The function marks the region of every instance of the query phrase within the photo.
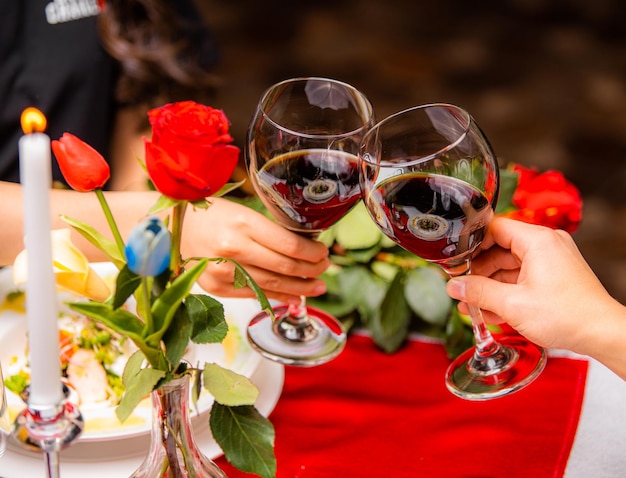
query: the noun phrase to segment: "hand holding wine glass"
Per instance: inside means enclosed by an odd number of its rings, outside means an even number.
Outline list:
[[[360,142],[368,128],[373,125],[373,110],[367,98],[352,86],[335,80],[323,78],[295,78],[273,85],[262,95],[248,130],[246,146],[246,160],[250,178],[258,195],[278,222],[289,230],[314,238],[346,214],[360,198],[359,178],[357,154]],[[346,335],[339,321],[325,312],[307,306],[303,296],[299,305],[282,306],[275,309],[276,319],[263,312],[254,317],[248,327],[248,337],[252,345],[266,357],[285,364],[309,366],[326,362],[339,354],[345,345]]]
[[[372,128],[363,139],[359,156],[363,199],[371,216],[384,233],[407,250],[438,265],[452,277],[470,273],[472,255],[483,239],[486,228],[493,215],[499,191],[499,170],[496,158],[487,139],[469,114],[456,106],[445,104],[432,104],[407,109],[385,119]],[[449,367],[446,374],[446,384],[451,392],[465,399],[483,400],[509,394],[529,384],[540,374],[545,364],[545,353],[543,349],[517,336],[502,337],[498,343],[487,328],[480,309],[469,306],[476,346],[460,355]]]

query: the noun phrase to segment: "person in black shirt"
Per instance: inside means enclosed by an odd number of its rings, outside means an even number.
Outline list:
[[[35,106],[48,118],[48,134],[55,140],[67,131],[86,141],[111,162],[112,177],[107,186],[107,198],[124,235],[145,216],[158,194],[146,189],[146,176],[135,157],[143,154],[142,136],[149,136],[147,109],[172,101],[191,99],[207,103],[215,80],[210,69],[218,59],[215,44],[191,0],[108,0],[106,5],[96,0],[0,0],[0,16],[4,25],[0,32],[0,209],[3,226],[0,230],[0,266],[10,265],[23,246],[21,196],[19,181],[18,139],[21,135],[19,117],[26,107]],[[229,257],[243,264],[269,296],[279,300],[296,301],[299,294],[318,295],[325,290],[324,282],[315,278],[329,266],[328,250],[321,244],[288,231],[251,209],[217,197],[208,210],[190,210],[186,217],[183,252],[187,256]],[[61,187],[51,190],[53,228],[68,227],[58,218],[61,214],[81,220],[100,230],[107,230],[105,219],[94,195],[82,194]],[[232,265],[212,264],[199,282],[207,291],[218,295],[252,296],[248,288],[234,289]],[[104,260],[100,252],[75,232],[72,239],[92,260]],[[53,169],[54,180],[61,183],[63,179],[55,162]]]

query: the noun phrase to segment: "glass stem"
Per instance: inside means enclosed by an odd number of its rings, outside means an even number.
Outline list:
[[[478,307],[468,304],[476,346],[476,354],[481,357],[486,357],[491,355],[496,352],[499,347],[486,325],[482,312]]]
[[[475,358],[477,359],[489,357],[499,352],[500,347],[487,327],[481,309],[473,304],[468,304],[474,337],[475,339]],[[465,270],[458,275],[471,275],[471,264],[468,260]]]
[[[60,472],[59,453],[55,451],[48,451],[44,453],[44,459],[46,470],[46,478],[60,478]]]
[[[301,322],[307,320],[306,297],[307,296],[301,295],[300,300],[298,304],[290,304],[288,310],[289,315],[292,319],[296,319],[295,322]]]
[[[287,312],[278,317],[273,326],[276,334],[286,340],[296,342],[308,342],[316,338],[318,334],[318,330],[309,317],[307,309],[305,296],[300,296],[300,301],[296,304],[290,304],[287,309]]]

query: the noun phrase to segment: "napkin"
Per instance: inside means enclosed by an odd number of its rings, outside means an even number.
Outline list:
[[[565,358],[550,358],[542,375],[528,387],[509,396],[482,402],[472,402],[455,397],[446,390],[443,377],[449,361],[441,344],[412,339],[399,351],[391,355],[381,352],[367,336],[351,335],[343,353],[331,363],[311,368],[286,367],[283,393],[270,418],[276,429],[277,478],[410,477],[449,478],[562,477],[573,441],[582,405],[588,361]],[[251,476],[235,469],[222,456],[217,462],[231,478]]]

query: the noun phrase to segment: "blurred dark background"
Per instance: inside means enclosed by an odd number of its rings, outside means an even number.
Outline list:
[[[583,192],[584,206],[583,222],[574,237],[598,276],[613,295],[626,304],[626,72],[626,3],[621,0],[495,0],[478,1],[444,0],[433,2],[414,0],[273,0],[257,1],[199,0],[220,46],[222,58],[215,72],[221,81],[214,106],[224,109],[231,121],[236,143],[243,147],[245,131],[257,101],[266,87],[280,80],[299,75],[329,76],[353,84],[371,99],[378,119],[410,106],[433,102],[450,102],[468,109],[488,136],[503,166],[511,161],[542,169],[558,169]]]

